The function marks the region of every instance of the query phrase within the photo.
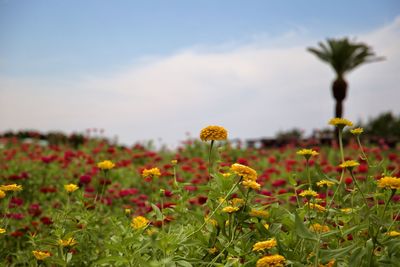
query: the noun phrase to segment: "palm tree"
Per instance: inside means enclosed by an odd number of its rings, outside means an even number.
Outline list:
[[[361,43],[350,42],[346,37],[341,39],[328,39],[326,44],[319,42],[319,49],[313,48],[308,48],[307,50],[315,55],[324,62],[331,65],[336,74],[336,78],[333,82],[332,89],[333,96],[336,102],[335,109],[335,117],[341,118],[343,113],[343,108],[342,103],[346,96],[348,86],[346,81],[344,75],[364,63],[374,62],[384,59],[381,57],[376,57],[375,54],[370,47],[365,44]]]

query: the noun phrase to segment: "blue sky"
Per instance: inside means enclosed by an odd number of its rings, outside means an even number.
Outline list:
[[[385,52],[392,56],[381,68],[369,69],[376,74],[375,80],[384,78],[388,92],[379,96],[373,91],[364,101],[398,95],[394,87],[400,82],[394,73],[396,66],[399,29],[400,1],[179,1],[74,1],[0,0],[0,96],[1,100],[0,118],[3,122],[0,130],[31,128],[46,130],[82,131],[89,127],[105,128],[110,136],[118,135],[123,142],[161,138],[168,143],[183,139],[186,131],[194,133],[208,123],[230,124],[237,133],[232,136],[245,138],[272,135],[277,131],[296,126],[308,131],[322,126],[322,118],[316,117],[315,123],[300,120],[300,116],[292,120],[277,115],[276,119],[287,123],[276,123],[267,128],[263,122],[244,129],[235,125],[231,115],[264,116],[261,104],[250,113],[247,106],[243,106],[243,112],[236,113],[229,105],[238,105],[243,97],[249,98],[270,97],[283,100],[286,96],[273,93],[307,90],[316,87],[326,87],[326,102],[329,107],[321,113],[327,117],[331,113],[332,105],[329,93],[329,84],[333,76],[329,69],[306,52],[305,48],[329,37],[353,36],[362,41],[364,37],[373,44],[378,54]],[[285,64],[294,65],[302,63],[321,69],[321,83],[299,84],[297,89],[281,82],[291,73],[299,79],[308,77],[299,70],[285,71]],[[398,106],[378,105],[374,103],[369,110],[349,109],[349,114],[355,119],[363,119],[387,109],[399,111]],[[163,135],[149,122],[163,123],[169,110],[171,121],[170,130],[165,130]],[[349,77],[351,83],[369,84],[368,71]],[[220,102],[199,96],[211,91]],[[275,58],[280,61],[269,64],[256,60]],[[278,89],[265,94],[261,90],[272,85]],[[170,102],[160,101],[155,109],[151,102],[156,98]],[[317,111],[304,109],[303,117]],[[233,91],[242,98],[229,97],[228,93]],[[66,118],[63,123],[50,113]],[[140,106],[140,118],[137,118],[138,111],[131,106]],[[263,76],[262,67],[272,71]],[[104,106],[108,106],[107,114],[103,114]],[[383,37],[391,39],[385,45]],[[112,121],[103,122],[109,115]],[[25,103],[20,97],[31,99]],[[228,106],[221,110],[221,102]],[[201,112],[201,106],[210,112]],[[200,114],[191,118],[188,114]],[[157,85],[152,79],[160,81]],[[74,113],[78,109],[82,113]]]

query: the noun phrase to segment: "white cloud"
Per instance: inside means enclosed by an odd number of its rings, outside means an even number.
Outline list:
[[[118,135],[126,144],[141,140],[162,138],[163,142],[174,143],[185,138],[186,131],[196,135],[201,128],[209,124],[219,124],[229,129],[232,138],[254,138],[273,135],[279,130],[300,127],[310,132],[314,128],[325,127],[333,112],[333,101],[330,90],[330,84],[334,77],[333,71],[306,51],[306,46],[314,46],[324,38],[305,41],[302,31],[296,35],[292,33],[270,43],[264,38],[259,42],[239,45],[226,50],[209,48],[188,49],[163,58],[149,59],[117,73],[100,76],[93,75],[76,82],[69,81],[56,83],[43,81],[0,79],[0,110],[1,130],[26,128],[72,130],[82,130],[94,126],[104,128],[109,135]],[[349,93],[345,105],[345,116],[353,120],[364,119],[387,110],[400,112],[398,101],[400,94],[398,90],[400,62],[400,16],[394,22],[376,30],[361,35],[356,39],[372,45],[377,54],[387,56],[387,61],[362,66],[349,75]]]

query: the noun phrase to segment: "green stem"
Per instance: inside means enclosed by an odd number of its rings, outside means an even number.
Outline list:
[[[309,166],[309,159],[306,159],[306,170],[308,179],[309,187],[311,188],[312,186],[310,173]]]
[[[368,208],[368,203],[366,198],[359,185],[356,179],[355,178],[352,170],[350,170],[350,173],[353,180],[359,192],[360,192],[365,203],[367,208]]]
[[[212,158],[212,150],[214,142],[214,140],[211,140],[211,144],[210,145],[208,158],[209,158],[208,170],[210,177],[211,175],[211,173],[213,168],[212,163],[213,165]]]

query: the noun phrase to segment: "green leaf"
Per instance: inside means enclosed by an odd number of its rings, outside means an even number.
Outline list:
[[[321,250],[320,253],[320,257],[323,258],[327,260],[334,259],[338,259],[343,256],[348,255],[350,251],[354,249],[357,245],[358,244],[354,244],[343,248],[327,250]]]
[[[317,241],[318,240],[315,235],[306,227],[303,221],[296,212],[295,215],[295,228],[296,234],[300,237],[304,239],[315,241]]]
[[[179,266],[188,267],[192,267],[192,263],[191,265],[189,262],[182,260],[181,261],[177,261],[176,264]]]
[[[151,203],[151,205],[156,215],[157,220],[161,221],[162,219],[163,221],[163,216],[159,208],[155,205]]]

